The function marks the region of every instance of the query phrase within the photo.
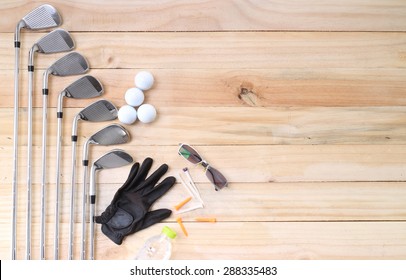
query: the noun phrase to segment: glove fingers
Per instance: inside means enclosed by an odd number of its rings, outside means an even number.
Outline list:
[[[122,191],[127,191],[131,186],[131,182],[133,181],[137,174],[139,169],[140,165],[137,161],[136,164],[135,162],[131,168],[129,175],[127,179],[120,189],[119,190],[119,191],[124,190]]]
[[[168,192],[175,183],[176,181],[175,177],[171,176],[166,178],[163,181],[155,187],[151,188],[149,188],[149,191],[145,193],[144,197],[147,199],[147,204],[151,205],[158,199],[163,196],[166,192]]]
[[[149,171],[151,168],[153,160],[150,158],[146,158],[143,162],[137,174],[133,179],[129,185],[126,189],[129,191],[131,191],[129,190],[135,191],[139,189],[139,185],[144,181],[147,176]]]
[[[137,230],[138,231],[142,230],[150,226],[160,222],[165,219],[169,217],[171,215],[172,211],[168,209],[160,209],[152,211],[151,211],[146,214],[141,225]]]
[[[168,165],[166,164],[162,164],[159,168],[142,183],[140,185],[137,189],[138,190],[142,190],[143,195],[144,194],[146,193],[144,189],[146,188],[150,188],[155,186],[162,176],[166,173],[168,169]]]

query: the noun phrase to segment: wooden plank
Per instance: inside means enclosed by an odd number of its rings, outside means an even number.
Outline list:
[[[402,31],[406,30],[404,18],[406,11],[406,6],[403,0],[372,1],[352,0],[344,0],[339,2],[316,0],[309,1],[297,0],[287,2],[273,1],[205,1],[201,0],[195,1],[172,1],[162,0],[150,2],[144,1],[121,0],[113,2],[105,0],[100,2],[96,0],[84,2],[77,0],[67,2],[62,0],[50,0],[46,2],[52,4],[61,12],[64,22],[63,27],[73,31],[205,31],[268,30],[301,30],[346,31]],[[23,16],[39,4],[26,0],[12,1],[1,1],[0,12],[8,15],[0,20],[1,32],[13,32],[16,24]]]
[[[406,183],[363,183],[336,182],[332,183],[302,183],[236,183],[221,192],[215,192],[210,184],[200,182],[199,187],[202,197],[205,202],[205,208],[181,215],[184,221],[189,221],[193,222],[195,217],[199,216],[208,217],[216,217],[218,221],[248,222],[253,221],[359,221],[372,220],[377,221],[406,220]],[[179,183],[167,196],[161,199],[154,205],[154,209],[171,207],[181,201],[188,194]],[[98,187],[99,200],[98,205],[99,213],[108,206],[115,193],[116,187],[111,188],[107,185]],[[170,220],[174,220],[174,216]]]
[[[234,144],[330,144],[406,144],[406,107],[305,107],[301,108],[295,107],[272,108],[252,107],[157,107],[158,115],[157,119],[151,124],[144,124],[138,121],[132,125],[125,126],[133,137],[131,144],[136,145],[171,145],[186,141],[192,143],[204,145],[209,144],[219,144],[223,145]],[[13,109],[1,109],[0,118],[5,122],[0,140],[0,145],[13,146]],[[63,145],[70,146],[71,125],[75,115],[79,113],[82,108],[65,108],[64,112],[63,127]],[[89,137],[94,133],[113,122],[103,122],[95,123],[80,121],[78,127],[78,133],[82,138]],[[34,145],[42,146],[42,109],[36,108],[33,114]],[[48,145],[55,146],[57,132],[56,109],[48,109]],[[22,108],[20,112],[20,126],[21,136],[19,140],[22,146],[27,143],[27,118],[26,109]],[[87,105],[96,100],[80,100]]]
[[[253,145],[238,145],[216,146],[195,146],[205,159],[224,174],[230,183],[245,182],[294,182],[337,181],[341,182],[356,181],[406,181],[405,145]],[[151,157],[155,160],[154,169],[164,162],[170,166],[169,174],[175,175],[185,167],[189,167],[193,173],[194,179],[198,182],[207,182],[207,178],[200,167],[194,167],[186,161],[177,155],[177,146],[131,145],[130,144],[111,147],[99,146],[90,148],[89,158],[91,162],[113,148],[121,148],[133,155],[136,161],[142,161],[147,157]],[[2,170],[1,184],[10,184],[12,175],[12,146],[2,146],[1,162],[5,163]],[[109,173],[102,172],[98,175],[101,183],[115,183],[122,182],[128,176],[128,166]],[[63,148],[61,167],[61,183],[70,183],[71,157],[69,148]],[[36,146],[33,148],[32,183],[41,183],[41,148]],[[55,182],[55,148],[51,146],[48,150],[48,180],[51,184]],[[19,154],[20,158],[19,180],[22,187],[26,181],[26,148],[22,147]],[[78,149],[78,180],[82,179],[80,166],[81,158],[81,149]]]
[[[180,237],[177,241],[179,245],[175,250],[173,259],[222,259],[226,258],[235,259],[390,259],[405,259],[405,241],[406,225],[403,221],[399,223],[324,223],[320,226],[320,223],[233,223],[229,224],[219,223],[213,225],[201,224],[186,224],[189,234],[189,238]],[[112,243],[98,232],[97,251],[99,259],[119,258],[122,249],[112,246],[116,250],[110,251],[105,247]],[[139,241],[135,235],[128,238],[129,248],[136,248]],[[152,233],[144,232],[142,238],[140,232],[139,237],[143,239]],[[127,250],[128,258],[134,253]],[[189,246],[192,241],[194,246]],[[175,229],[180,231],[174,224]]]
[[[218,222],[245,222],[256,221],[260,222],[309,221],[406,221],[406,183],[400,182],[354,182],[271,183],[234,183],[227,189],[216,192],[210,183],[203,182],[198,184],[202,199],[205,203],[205,208],[181,214],[183,221],[193,222],[196,217],[215,217]],[[104,171],[97,173],[97,193],[96,212],[99,216],[110,203],[117,190],[125,181],[124,177],[112,184],[104,183],[99,177]],[[178,183],[166,194],[154,204],[151,210],[163,208],[172,209],[173,215],[166,221],[175,222],[175,218],[180,215],[172,207],[190,195],[178,180]],[[4,200],[0,207],[0,220],[9,221],[12,207],[11,184],[1,184],[0,193]],[[61,188],[60,205],[60,221],[68,224],[70,217],[70,184],[63,184]],[[33,188],[32,205],[32,223],[40,223],[40,185],[35,184]],[[46,218],[49,223],[53,223],[55,206],[55,188],[51,185],[47,190]],[[75,223],[81,223],[82,216],[82,184],[77,184],[75,195]],[[25,220],[26,198],[26,190],[22,187],[18,193],[18,219],[22,224]],[[196,200],[192,200],[184,206],[181,210],[198,205]],[[116,169],[109,172],[116,173]]]
[[[255,222],[225,223],[219,222],[214,224],[185,222],[185,226],[189,233],[189,237],[184,237],[176,223],[167,223],[155,225],[126,238],[121,246],[116,245],[101,233],[98,225],[96,229],[96,259],[133,259],[135,255],[147,238],[160,232],[162,226],[167,225],[179,232],[174,245],[172,259],[299,259],[374,259],[378,260],[389,259],[406,259],[406,222],[331,222],[327,223],[311,222]],[[1,234],[0,247],[0,259],[9,259],[9,228],[7,223],[2,223],[0,227]],[[67,224],[61,224],[60,258],[66,259],[67,253]],[[38,259],[39,253],[39,235],[33,235],[32,244],[32,253],[33,259]],[[49,259],[53,258],[52,232],[50,230],[47,235],[47,243],[46,252]],[[24,235],[19,235],[18,242],[18,259],[24,258]],[[78,259],[79,247],[79,234],[75,240],[75,259]],[[39,224],[33,224],[33,232],[38,232]],[[48,228],[53,228],[51,223]],[[23,224],[18,225],[23,228]]]
[[[154,69],[155,83],[154,87],[146,93],[146,101],[157,106],[186,107],[193,106],[209,107],[216,106],[249,106],[264,107],[287,106],[402,106],[406,105],[406,70],[394,68],[382,69],[354,69],[340,68],[318,69],[283,68],[281,69]],[[124,104],[124,95],[127,89],[134,87],[133,78],[140,69],[93,69],[88,73],[100,79],[106,92],[103,97],[112,101],[119,106]],[[13,71],[7,70],[0,70],[0,80],[4,81],[0,86],[3,97],[0,101],[0,107],[14,107],[14,99]],[[49,106],[55,106],[58,93],[79,77],[51,77],[49,81]],[[42,106],[42,70],[35,72],[34,106]],[[27,71],[21,71],[20,88],[20,107],[26,106],[27,98]],[[85,103],[81,100],[76,102],[66,102],[65,106],[81,107]]]
[[[293,68],[364,68],[406,68],[406,34],[401,32],[369,32],[363,33],[353,32],[349,33],[319,32],[225,32],[214,33],[206,32],[180,33],[131,33],[78,33],[72,32],[76,44],[77,50],[87,57],[92,68],[138,68],[155,69],[159,68],[170,69],[259,69],[270,68],[276,69]],[[25,69],[27,60],[28,50],[44,33],[24,33],[22,37],[21,60],[22,65],[21,69]],[[8,45],[3,44],[0,49],[0,69],[14,69],[14,49]],[[53,63],[62,54],[45,55],[37,54],[33,63],[37,69],[44,69]],[[13,33],[2,33],[0,38],[6,42],[13,43]]]

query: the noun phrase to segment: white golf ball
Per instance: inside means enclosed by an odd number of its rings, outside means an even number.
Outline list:
[[[137,73],[135,77],[135,86],[138,88],[142,90],[146,90],[150,89],[153,85],[154,81],[154,77],[153,76],[150,72],[146,71],[142,71],[138,73]]]
[[[145,123],[149,123],[155,120],[156,116],[157,113],[155,107],[149,104],[142,104],[138,109],[138,118],[141,122]]]
[[[126,91],[125,96],[126,103],[129,105],[136,107],[140,105],[144,102],[144,95],[143,91],[138,88],[131,88]]]
[[[137,118],[137,111],[132,106],[128,105],[125,105],[121,107],[118,112],[118,117],[119,121],[125,124],[131,124],[135,122]]]

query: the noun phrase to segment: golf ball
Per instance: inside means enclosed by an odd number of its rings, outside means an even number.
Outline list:
[[[141,122],[145,123],[149,123],[155,120],[156,116],[156,110],[153,105],[147,104],[142,104],[138,109],[138,118]]]
[[[119,121],[125,124],[131,124],[135,122],[137,118],[137,111],[132,106],[128,105],[125,105],[121,107],[118,112],[118,117]]]
[[[153,76],[150,72],[146,71],[142,71],[138,73],[137,73],[135,77],[135,86],[138,88],[142,90],[146,90],[150,89],[153,85],[154,81],[154,77]]]
[[[125,100],[127,104],[132,106],[136,107],[140,105],[144,102],[144,95],[143,91],[138,88],[131,88],[127,90],[125,94]]]

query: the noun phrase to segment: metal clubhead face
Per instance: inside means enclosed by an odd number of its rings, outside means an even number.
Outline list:
[[[93,163],[96,169],[105,169],[116,168],[124,166],[133,162],[133,158],[127,153],[123,150],[119,149],[115,149],[105,154],[98,159]]]
[[[93,122],[97,122],[108,121],[113,120],[117,118],[118,111],[116,107],[110,102],[106,100],[99,100],[89,105],[81,111],[78,114],[80,119],[83,120]]]
[[[34,30],[52,28],[61,25],[62,21],[61,17],[57,10],[51,5],[46,4],[40,6],[33,10],[25,16],[21,20],[24,28]]]
[[[124,166],[133,162],[133,158],[129,154],[122,150],[118,149],[115,149],[105,154],[95,161],[92,166],[90,178],[90,188],[89,193],[92,197],[96,194],[95,187],[96,189],[95,182],[95,176],[96,170],[116,168]]]
[[[78,75],[86,73],[89,69],[89,65],[86,59],[80,54],[76,52],[72,52],[59,59],[51,65],[48,69],[49,73],[55,76],[65,76]]]
[[[103,87],[99,81],[95,78],[93,76],[87,75],[88,76],[81,77],[66,88],[62,92],[66,97],[71,98],[79,99],[96,97],[101,95],[104,91]]]
[[[53,53],[64,52],[72,50],[74,47],[74,43],[72,38],[70,34],[66,30],[60,29],[56,29],[41,38],[34,44],[33,48],[36,47],[36,51],[46,54]]]
[[[100,130],[91,136],[88,141],[89,141],[93,144],[104,145],[106,146],[110,145],[123,144],[129,142],[130,138],[130,134],[129,133],[125,128],[118,124],[112,124]]]

